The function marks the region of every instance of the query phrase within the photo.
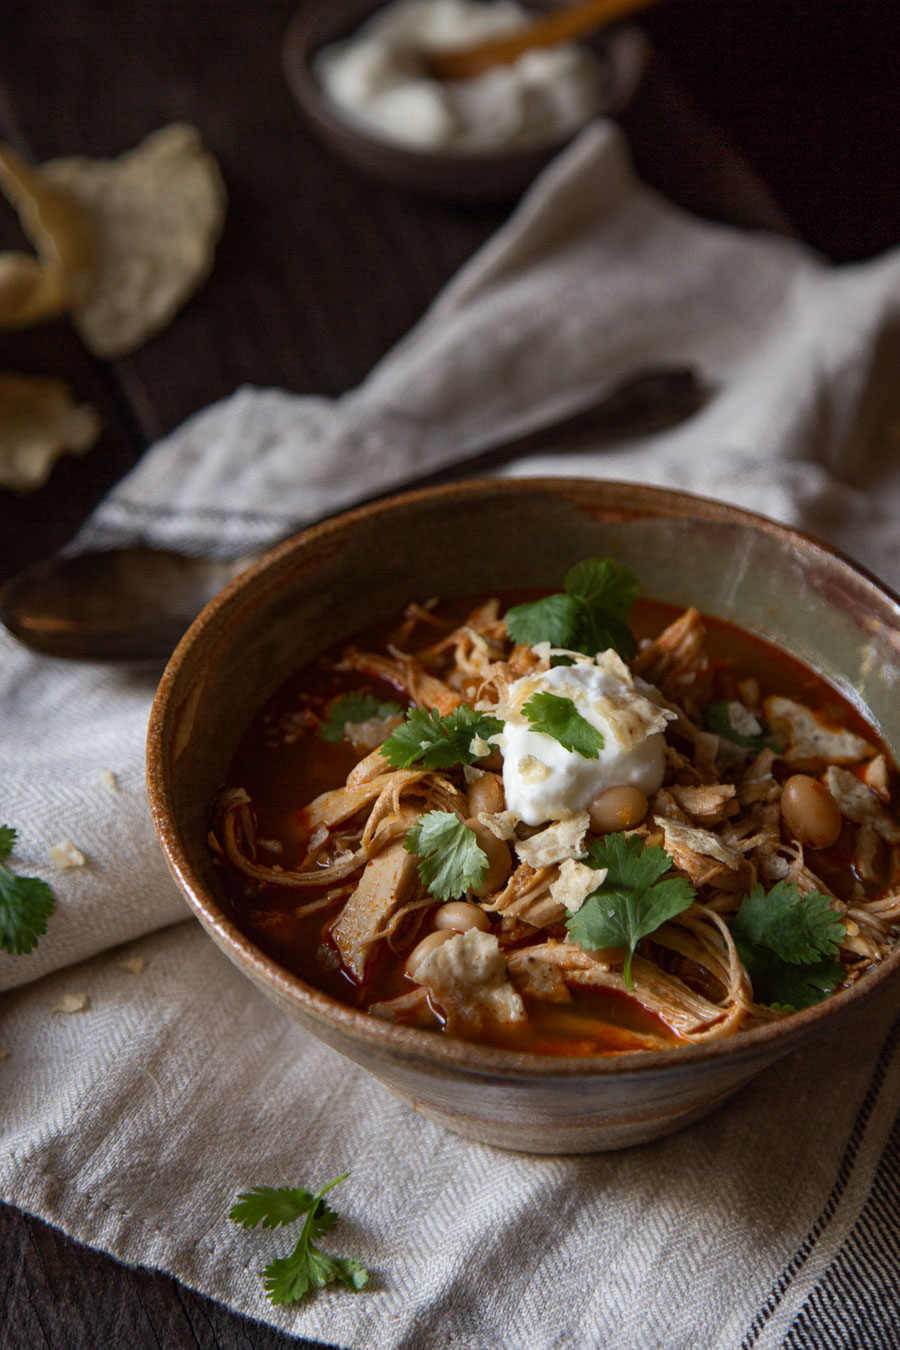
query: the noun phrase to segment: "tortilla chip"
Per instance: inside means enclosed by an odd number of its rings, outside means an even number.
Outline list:
[[[101,420],[93,410],[75,405],[68,385],[63,380],[0,372],[0,486],[20,491],[28,491],[39,487],[46,481],[56,460],[65,453],[84,453],[93,445],[100,431]]]
[[[61,195],[43,181],[40,170],[32,168],[8,147],[0,145],[0,187],[17,211],[24,231],[37,250],[37,259],[16,251],[0,255],[0,327],[21,327],[60,313],[68,299],[68,277],[86,266],[91,252],[90,229],[76,203]]]
[[[61,269],[46,264],[27,254],[16,252],[0,253],[0,328],[20,328],[57,315],[63,311],[65,303],[65,287]]]
[[[164,327],[209,274],[224,218],[225,191],[216,161],[203,149],[198,131],[186,124],[172,124],[148,136],[138,147],[114,160],[96,160],[81,156],[59,158],[32,169],[10,150],[0,146],[0,184],[19,212],[23,227],[36,246],[43,268],[55,274],[44,283],[49,290],[55,278],[62,285],[74,324],[91,353],[110,360],[131,352]]]
[[[89,997],[83,993],[75,993],[73,994],[64,994],[51,1010],[52,1013],[70,1015],[82,1012],[89,1007]]]

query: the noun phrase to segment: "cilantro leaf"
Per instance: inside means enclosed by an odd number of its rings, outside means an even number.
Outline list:
[[[255,1187],[250,1191],[241,1193],[229,1213],[230,1219],[246,1229],[261,1225],[266,1228],[273,1228],[295,1222],[316,1204],[318,1197],[302,1188],[287,1188]]]
[[[638,597],[640,588],[636,574],[632,569],[619,564],[611,558],[601,560],[589,559],[575,565],[567,574],[564,583],[566,592],[578,596],[594,610],[625,620]]]
[[[582,608],[577,598],[564,594],[554,594],[536,601],[524,603],[510,608],[506,614],[507,632],[515,642],[533,646],[546,641],[553,647],[577,650],[573,638],[577,635]]]
[[[843,974],[840,963],[834,960],[846,928],[841,916],[833,910],[828,897],[814,890],[802,895],[794,882],[780,881],[767,892],[758,883],[743,899],[740,909],[729,925],[740,957],[750,978],[756,1001],[788,1010],[810,1006],[833,991]]]
[[[355,1258],[334,1258],[321,1251],[305,1236],[305,1229],[293,1252],[287,1257],[274,1259],[264,1270],[264,1282],[267,1295],[272,1304],[289,1305],[299,1302],[312,1290],[317,1290],[332,1282],[340,1281],[353,1291],[360,1291],[368,1281],[368,1271]]]
[[[400,705],[390,701],[383,701],[370,693],[350,692],[333,699],[328,705],[325,718],[320,724],[318,731],[320,738],[328,742],[337,742],[344,738],[346,723],[360,723],[375,718],[385,718],[400,714],[403,710]]]
[[[452,813],[434,810],[426,814],[406,833],[403,843],[407,852],[420,856],[418,871],[420,879],[432,895],[442,901],[460,897],[483,880],[488,866],[488,858],[479,845],[474,831],[467,827]]]
[[[534,730],[547,735],[558,741],[564,748],[587,759],[596,759],[604,746],[604,738],[601,732],[579,713],[572,699],[545,691],[532,695],[524,705],[522,711]]]
[[[623,972],[627,986],[632,989],[631,964],[637,942],[690,905],[696,895],[693,887],[681,875],[662,879],[673,866],[672,858],[661,847],[645,845],[639,837],[620,832],[607,835],[591,844],[586,862],[588,866],[607,869],[607,876],[598,888],[589,894],[579,910],[567,920],[566,926],[572,940],[587,950],[614,946],[626,948],[627,954]]]
[[[639,583],[633,570],[608,559],[586,559],[568,571],[564,581],[564,592],[513,607],[506,614],[507,631],[514,641],[532,646],[547,640],[552,646],[581,651],[589,655],[612,648],[626,659],[636,654],[637,643],[627,623],[628,614],[639,592]]]
[[[759,751],[765,748],[770,748],[779,752],[783,748],[780,740],[772,735],[764,726],[758,734],[741,733],[732,723],[732,704],[726,701],[709,704],[706,710],[706,725],[709,730],[743,748]]]
[[[301,1301],[308,1293],[338,1280],[356,1292],[368,1282],[368,1273],[357,1259],[329,1256],[314,1244],[335,1226],[337,1216],[322,1197],[350,1174],[345,1173],[329,1183],[314,1195],[302,1188],[279,1188],[257,1187],[240,1195],[228,1217],[246,1228],[259,1225],[271,1228],[296,1221],[305,1214],[305,1222],[295,1246],[290,1255],[273,1259],[266,1267],[263,1276],[267,1296],[273,1304],[288,1305]]]
[[[0,861],[0,948],[12,954],[27,954],[34,948],[46,930],[48,921],[55,908],[55,898],[51,887],[43,880],[15,875],[4,863]],[[16,831],[5,825],[0,827],[0,859],[8,857],[15,843]]]
[[[839,962],[826,960],[807,964],[788,964],[763,947],[747,947],[742,943],[736,942],[738,952],[750,978],[755,1000],[784,1012],[791,1012],[816,1004],[833,992],[843,976],[843,970]]]
[[[394,768],[405,768],[420,761],[426,769],[444,769],[459,764],[471,764],[484,757],[473,753],[471,747],[473,740],[479,738],[485,741],[502,730],[503,723],[499,718],[477,711],[464,703],[443,717],[433,710],[411,709],[402,724],[394,730],[381,746],[382,753]]]
[[[734,936],[747,945],[761,945],[771,950],[783,961],[794,964],[814,963],[826,956],[835,956],[846,930],[843,918],[831,908],[829,897],[814,890],[802,895],[794,882],[780,881],[767,892],[758,884],[744,897],[740,909],[730,925]]]

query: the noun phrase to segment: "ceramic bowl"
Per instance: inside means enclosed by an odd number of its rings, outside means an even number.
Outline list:
[[[306,0],[289,26],[283,43],[282,63],[287,82],[303,115],[320,139],[341,158],[374,178],[445,200],[505,202],[514,199],[575,133],[571,133],[536,147],[503,152],[465,153],[412,151],[374,138],[326,98],[313,71],[314,55],[327,44],[350,36],[386,0]],[[599,50],[607,76],[603,101],[604,111],[614,115],[629,102],[637,86],[647,58],[647,47],[634,28],[619,28],[606,35]]]
[[[739,624],[801,659],[862,708],[896,755],[900,747],[900,602],[866,574],[824,546],[787,528],[721,504],[663,490],[587,479],[475,480],[396,496],[317,525],[279,547],[248,569],[204,610],[180,643],[162,679],[151,715],[148,749],[149,789],[154,820],[169,866],[199,920],[228,957],[303,1030],[359,1064],[433,1120],[472,1139],[510,1149],[548,1153],[591,1152],[637,1144],[674,1130],[703,1115],[767,1065],[839,1025],[850,1035],[850,1014],[896,978],[900,949],[848,990],[791,1017],[722,1040],[667,1050],[571,1060],[484,1048],[426,1031],[389,1024],[337,1003],[280,967],[232,923],[206,844],[209,810],[241,734],[268,697],[294,669],[365,626],[396,613],[411,599],[537,587],[553,591],[570,565],[589,555],[610,555],[636,569],[646,594]]]

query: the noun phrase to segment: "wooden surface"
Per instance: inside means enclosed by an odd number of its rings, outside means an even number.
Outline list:
[[[497,226],[506,212],[495,208],[450,208],[371,183],[333,161],[306,131],[283,84],[279,64],[280,39],[297,0],[126,0],[5,0],[0,7],[0,136],[33,160],[75,152],[115,155],[164,122],[182,118],[197,125],[222,164],[231,200],[213,278],[161,336],[112,366],[90,358],[64,321],[0,337],[0,369],[64,375],[105,417],[104,438],[87,458],[62,461],[44,489],[23,498],[0,492],[0,579],[64,544],[94,504],[152,441],[205,404],[248,382],[328,395],[352,387],[417,318],[446,279]],[[663,61],[624,120],[641,173],[660,188],[705,213],[760,222],[778,219],[751,174],[729,153],[729,139],[738,146],[799,234],[835,261],[864,258],[900,241],[900,180],[896,160],[896,129],[900,121],[895,0],[762,0],[747,6],[712,0],[670,0],[647,14],[646,26]],[[0,1208],[0,1342],[5,1347],[257,1347],[262,1350],[298,1342],[232,1314],[157,1274],[126,1269],[11,1208]],[[13,214],[0,205],[0,248],[22,245]]]

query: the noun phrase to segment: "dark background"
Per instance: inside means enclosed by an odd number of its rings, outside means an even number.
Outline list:
[[[63,376],[105,417],[103,438],[88,457],[62,460],[43,489],[22,497],[0,490],[0,579],[64,544],[103,493],[135,462],[146,445],[201,407],[246,382],[332,395],[354,386],[420,315],[446,279],[502,221],[508,208],[446,206],[368,181],[338,163],[315,142],[298,115],[280,75],[279,43],[298,0],[4,0],[0,6],[0,137],[33,161],[73,153],[114,156],[171,119],[192,121],[220,161],[229,191],[229,212],[212,279],[163,334],[126,359],[110,364],[91,359],[65,321],[0,336],[0,369]],[[642,176],[677,200],[706,214],[752,223],[779,220],[834,262],[861,260],[900,242],[900,8],[889,0],[666,0],[642,19],[660,59],[623,122]],[[11,1208],[0,1206],[0,1343],[13,1347],[256,1347],[268,1350],[291,1343],[290,1338],[234,1315],[161,1275],[126,1269]],[[13,212],[0,203],[0,248],[24,246]]]

